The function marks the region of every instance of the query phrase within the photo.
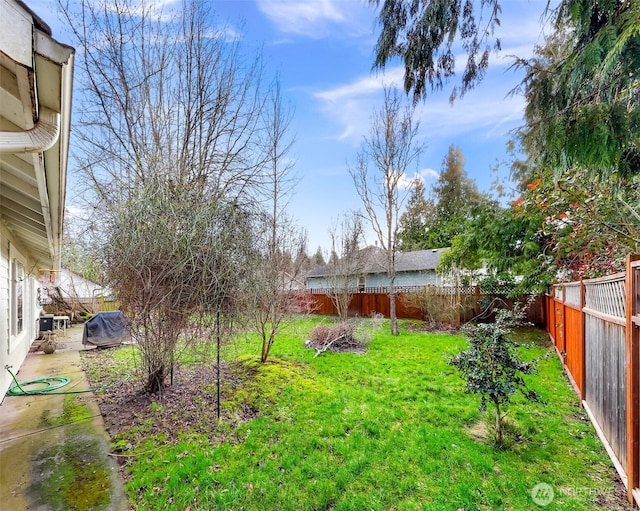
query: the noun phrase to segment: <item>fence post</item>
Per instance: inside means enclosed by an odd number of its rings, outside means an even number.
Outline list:
[[[479,315],[481,313],[480,306],[480,299],[481,293],[480,286],[476,284],[475,286],[474,293],[474,303],[473,307],[474,315],[475,316]]]
[[[627,497],[630,504],[634,503],[633,490],[638,486],[639,480],[639,417],[639,383],[638,379],[639,361],[638,336],[636,302],[637,285],[635,271],[639,264],[633,264],[640,259],[639,255],[628,255],[626,261],[626,276],[625,281],[626,301],[625,305],[626,319],[626,360],[627,378],[626,382],[627,392],[626,400],[627,412]]]
[[[585,340],[586,332],[586,319],[584,311],[585,301],[585,285],[581,276],[579,283],[579,288],[580,326],[580,335],[581,357],[580,363],[581,365],[581,375],[580,382],[578,382],[580,389],[580,404],[582,407],[582,402],[585,398],[586,388],[586,338]]]

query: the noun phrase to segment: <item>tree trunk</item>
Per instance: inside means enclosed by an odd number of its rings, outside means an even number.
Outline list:
[[[154,394],[159,392],[163,389],[164,385],[165,375],[165,371],[164,366],[153,371],[148,375],[147,388],[148,392]]]
[[[391,330],[391,335],[398,335],[399,333],[397,322],[396,301],[396,295],[394,287],[390,287],[389,297],[390,301],[390,308]]]
[[[501,445],[503,440],[502,423],[502,419],[499,402],[494,400],[495,405],[496,409],[496,418],[495,427],[496,429],[495,434],[495,438],[496,444]]]
[[[395,258],[392,253],[389,257],[388,265],[389,287],[390,312],[391,328],[391,335],[399,335],[397,320],[396,301],[395,276]]]
[[[220,311],[218,308],[216,315],[216,416],[219,421],[221,417],[221,362],[220,357],[221,341],[220,318]]]

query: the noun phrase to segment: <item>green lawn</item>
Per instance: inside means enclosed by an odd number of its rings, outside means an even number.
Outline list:
[[[210,442],[205,435],[183,432],[179,442],[163,443],[164,439],[134,428],[115,439],[119,444],[130,443],[133,447],[127,451],[130,478],[126,486],[135,509],[239,509],[272,510],[329,509],[352,510],[422,509],[433,510],[528,510],[536,508],[530,492],[538,482],[550,484],[554,491],[553,501],[543,509],[583,510],[592,509],[623,509],[617,475],[567,380],[555,355],[541,361],[539,374],[528,379],[531,388],[540,392],[547,405],[529,403],[518,397],[509,408],[508,448],[499,450],[482,438],[486,416],[478,411],[480,397],[464,393],[464,383],[447,363],[447,357],[467,345],[461,336],[410,332],[402,321],[400,337],[388,335],[388,323],[374,336],[365,355],[327,353],[313,359],[314,352],[301,346],[311,327],[328,318],[300,318],[278,337],[268,364],[257,362],[259,347],[256,341],[240,340],[224,357],[238,361],[236,370],[241,377],[232,388],[225,387],[224,411],[228,417],[248,407],[259,412],[257,418],[241,423],[223,443]],[[551,349],[544,341],[523,356],[535,357]],[[529,331],[528,336],[541,339],[545,332]],[[229,429],[229,424],[211,424],[212,428]],[[202,389],[213,393],[214,385]]]

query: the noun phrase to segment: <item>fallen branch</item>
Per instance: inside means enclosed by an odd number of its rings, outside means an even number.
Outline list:
[[[320,348],[312,346],[310,341],[308,341],[310,346],[311,347],[316,350],[316,353],[313,358],[315,358],[326,351],[336,342],[341,339],[343,339],[347,336],[343,335],[339,335],[341,336],[336,337],[329,342],[320,347]]]
[[[351,352],[360,353],[365,351],[365,343],[354,338],[354,325],[344,322],[334,326],[321,325],[317,327],[311,332],[309,340],[305,342],[305,346],[315,350],[316,351],[315,358],[326,351],[331,350],[337,352]]]

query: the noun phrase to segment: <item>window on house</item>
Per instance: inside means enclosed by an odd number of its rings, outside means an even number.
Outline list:
[[[11,268],[12,270],[11,291],[12,303],[12,335],[18,335],[23,331],[24,325],[24,304],[25,282],[25,276],[24,267],[20,261],[13,259]]]
[[[363,292],[365,291],[366,283],[366,277],[364,276],[359,276],[358,279],[358,290],[359,292]]]

